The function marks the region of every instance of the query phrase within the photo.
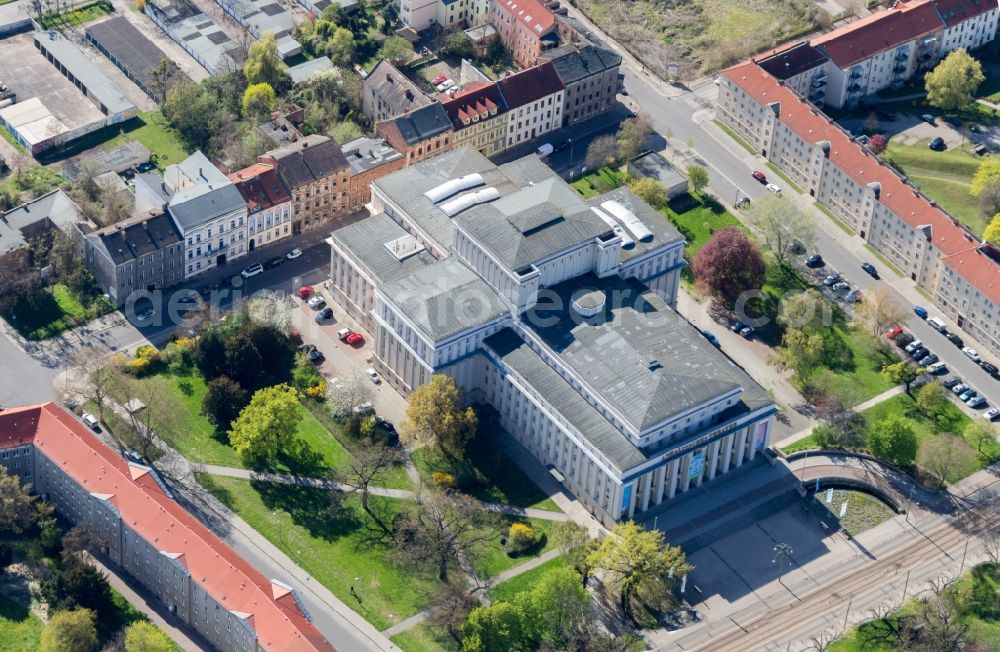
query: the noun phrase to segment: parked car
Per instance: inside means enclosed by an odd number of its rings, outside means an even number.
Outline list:
[[[257,275],[263,272],[264,270],[263,266],[259,263],[253,263],[242,270],[240,274],[244,279],[248,279],[253,276]]]
[[[913,311],[916,315],[922,319],[927,319],[928,315],[927,311],[924,307],[917,305],[913,306]]]
[[[838,292],[849,290],[851,286],[849,283],[841,281],[833,284],[831,289]]]
[[[364,338],[361,334],[356,332],[351,332],[345,339],[346,343],[352,346],[362,346],[365,342]]]
[[[285,258],[282,256],[277,256],[268,260],[264,264],[264,269],[271,269],[280,265],[285,262]]]
[[[810,268],[818,268],[823,267],[825,263],[822,258],[819,254],[815,254],[806,259],[805,265]]]
[[[440,75],[436,77],[431,81],[431,84],[435,86],[444,82],[447,78],[445,75]]]
[[[360,415],[369,414],[374,412],[374,407],[372,403],[367,401],[358,405],[353,408],[353,412]]]
[[[981,362],[980,367],[985,371],[992,376],[997,376],[998,372],[998,367],[990,363],[985,362]]]
[[[730,327],[730,330],[735,333],[739,333],[745,325],[740,321],[736,320]]]
[[[963,402],[967,402],[970,399],[978,394],[977,391],[970,387],[969,387],[960,394],[959,397]]]
[[[304,285],[296,290],[295,294],[300,298],[305,299],[314,293],[315,289],[312,285]]]
[[[961,379],[957,376],[953,376],[946,379],[941,383],[944,388],[950,389],[961,383]]]
[[[928,148],[935,151],[941,151],[946,149],[945,143],[942,137],[934,137],[928,144]]]
[[[752,171],[752,177],[759,182],[763,184],[767,184],[767,178],[765,174],[761,171]]]
[[[968,386],[961,382],[951,387],[951,391],[956,395],[960,395],[968,389]]]
[[[147,308],[143,310],[136,313],[135,317],[135,321],[140,322],[144,322],[150,320],[155,314],[155,310],[152,308]]]
[[[716,335],[709,330],[703,330],[702,334],[711,344],[717,348],[721,348],[721,344]]]
[[[877,269],[871,263],[867,262],[862,262],[860,266],[867,273],[874,278],[878,279],[879,275]]]
[[[302,351],[308,354],[309,353],[317,348],[315,344],[309,343],[304,343],[297,346],[298,350]]]
[[[940,318],[936,317],[928,317],[927,322],[930,326],[942,334],[947,332],[946,324]]]
[[[87,426],[96,431],[99,430],[99,422],[96,416],[88,412],[84,412],[81,417],[82,420]]]
[[[741,336],[747,339],[750,339],[755,331],[754,327],[749,326],[745,326],[739,332]]]
[[[765,186],[767,191],[776,194],[780,196],[783,190],[777,184],[769,183]]]
[[[904,332],[897,336],[894,341],[899,348],[904,348],[914,341],[915,337],[910,334]]]
[[[378,373],[374,369],[370,367],[366,369],[366,374],[374,384],[381,384],[381,379]]]
[[[302,256],[302,252],[299,248],[295,248],[284,255],[288,260],[292,260]]]
[[[315,316],[315,322],[320,323],[328,319],[332,318],[333,312],[330,307],[323,307]]]
[[[961,350],[965,355],[977,363],[981,361],[980,355],[978,353],[974,348],[969,347],[965,347]]]
[[[961,337],[953,333],[949,333],[945,335],[947,339],[956,346],[960,348],[964,348],[964,342]]]
[[[843,300],[848,303],[856,303],[862,300],[862,293],[860,289],[854,289],[844,296]]]
[[[341,328],[337,333],[337,337],[342,341],[346,340],[346,339],[353,331],[349,328]]]
[[[133,449],[127,449],[124,454],[125,458],[137,464],[144,464],[145,461],[141,454]]]
[[[915,339],[905,346],[905,350],[908,354],[913,351],[922,346],[922,341],[918,339]]]
[[[308,352],[308,359],[315,364],[321,363],[325,358],[324,354],[317,348],[314,348]]]
[[[918,364],[921,366],[928,367],[933,364],[939,361],[938,355],[931,353],[919,360]]]
[[[317,294],[318,295],[313,296],[307,301],[307,305],[314,310],[318,310],[326,307],[326,303],[323,297]]]
[[[943,373],[947,371],[947,367],[945,362],[941,361],[937,361],[927,366],[927,373],[934,374]]]
[[[976,409],[983,407],[988,403],[985,398],[977,395],[973,397],[966,401],[966,405],[971,408]]]
[[[903,333],[903,329],[898,324],[887,331],[886,336],[890,340],[896,338]]]
[[[995,420],[1000,414],[1000,408],[994,407],[987,410],[982,414],[982,418],[991,421]]]
[[[823,284],[828,287],[833,285],[841,281],[843,277],[838,273],[833,274],[829,275],[824,279]]]
[[[911,358],[915,361],[918,361],[930,353],[929,349],[923,347],[919,347],[910,353]]]
[[[921,114],[921,119],[928,123],[932,125],[935,125],[935,119],[933,115],[929,114]]]
[[[194,303],[198,300],[200,296],[195,290],[190,290],[178,299],[178,303],[183,304],[189,304]]]

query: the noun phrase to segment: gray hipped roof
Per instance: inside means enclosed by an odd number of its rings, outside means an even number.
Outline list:
[[[80,210],[63,191],[57,189],[29,202],[20,205],[0,214],[0,256],[26,244],[28,238],[40,231],[52,227],[66,230],[82,217]]]
[[[592,45],[569,44],[543,53],[540,58],[550,60],[555,67],[557,74],[564,84],[570,84],[620,66],[621,57],[614,52]]]
[[[386,283],[378,290],[391,302],[432,342],[438,342],[457,333],[486,323],[508,312],[508,308],[499,295],[476,274],[453,257],[417,269],[406,275]]]
[[[425,250],[400,260],[386,248],[385,243],[407,236],[407,232],[383,212],[379,214],[336,230],[332,235],[333,240],[354,259],[355,264],[361,266],[374,281],[377,286],[387,282],[413,273],[419,269],[435,263],[435,259]]]
[[[168,215],[160,213],[150,216],[133,218],[89,234],[87,238],[102,247],[110,259],[118,266],[140,257],[163,249],[171,245],[183,242],[180,234]]]
[[[392,120],[405,142],[409,145],[413,145],[452,129],[451,121],[441,104],[435,102],[427,106],[419,108]]]
[[[219,187],[210,187],[201,192],[191,192],[201,189],[185,189],[175,194],[170,200],[169,211],[179,227],[185,231],[223,215],[246,208],[246,203],[239,191],[233,183]]]

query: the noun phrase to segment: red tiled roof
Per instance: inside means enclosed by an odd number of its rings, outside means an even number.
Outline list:
[[[470,82],[453,96],[439,95],[438,100],[455,126],[459,130],[465,127],[464,121],[467,116],[470,120],[476,113],[482,118],[488,117],[488,112],[494,108],[498,109],[498,113],[505,111],[505,103],[496,83],[490,82]]]
[[[545,62],[499,80],[497,83],[505,99],[509,109],[520,107],[557,92],[563,89],[563,85],[557,73],[554,65],[549,61]]]
[[[983,253],[978,248],[969,250],[944,258],[941,262],[954,270],[957,274],[990,299],[996,304],[1000,304],[1000,265],[989,256]]]
[[[270,164],[262,163],[257,163],[227,176],[234,183],[246,202],[251,212],[264,208],[269,208],[282,203],[288,202],[291,198],[280,179],[278,173]]]
[[[161,552],[181,556],[193,579],[228,610],[251,615],[260,645],[267,650],[334,651],[333,647],[302,614],[298,607],[293,608],[272,596],[272,583],[163,492],[152,476],[141,467],[127,463],[101,442],[69,413],[52,403],[0,411],[0,447],[27,435],[33,425],[33,442],[35,447],[90,493],[105,494],[115,501],[124,523]]]
[[[952,27],[964,21],[998,8],[997,1],[979,0],[932,0],[938,12],[948,27]]]
[[[494,0],[517,20],[528,28],[536,37],[547,33],[555,24],[555,16],[540,0]]]
[[[944,28],[944,23],[930,0],[921,0],[908,4],[900,3],[892,9],[882,11],[829,32],[812,40],[812,45],[820,48],[842,69],[880,53]]]
[[[865,150],[815,109],[752,62],[746,62],[723,71],[725,77],[739,86],[762,105],[780,103],[780,121],[811,145],[825,140],[830,143],[829,161],[862,186],[876,181],[881,186],[879,201],[913,228],[929,226],[931,230],[931,242],[946,256],[966,250],[978,244],[956,220],[918,193],[914,187],[905,182],[891,169]]]

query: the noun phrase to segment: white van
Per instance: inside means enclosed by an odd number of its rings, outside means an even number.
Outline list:
[[[554,146],[549,143],[545,143],[536,149],[536,154],[541,157],[546,156],[550,154],[554,151]]]
[[[946,324],[940,318],[936,317],[930,317],[927,319],[927,323],[936,330],[942,333],[946,332]]]

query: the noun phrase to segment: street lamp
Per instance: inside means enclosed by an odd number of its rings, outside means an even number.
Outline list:
[[[790,561],[793,551],[790,545],[785,543],[779,543],[773,547],[775,555],[771,563],[779,563],[778,580],[784,587],[782,579],[783,567],[786,561]]]

